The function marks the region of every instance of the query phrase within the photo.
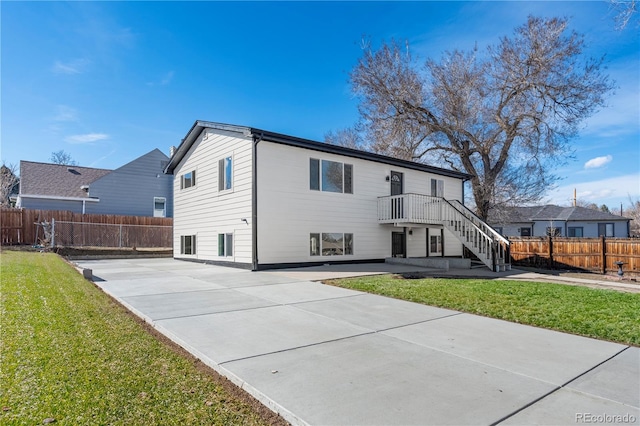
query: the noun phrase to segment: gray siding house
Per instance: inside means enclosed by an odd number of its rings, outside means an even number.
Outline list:
[[[493,216],[488,219],[493,228],[505,236],[529,236],[598,237],[602,236],[624,238],[630,236],[629,218],[624,217],[601,211],[577,206],[569,207],[564,207],[553,205],[522,207],[514,207],[501,212],[500,217]]]
[[[172,191],[173,177],[162,173],[170,158],[156,149],[115,170],[111,170],[24,161],[20,162],[20,192],[18,196],[17,207],[33,209],[73,211],[77,213],[169,217],[173,215],[173,196]]]

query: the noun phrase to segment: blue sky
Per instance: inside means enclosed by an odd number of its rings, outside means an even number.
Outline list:
[[[528,15],[570,17],[571,28],[585,35],[589,55],[599,57],[606,53],[608,72],[619,88],[608,100],[608,107],[589,119],[579,137],[574,140],[575,158],[555,172],[562,177],[557,189],[548,191],[546,201],[568,205],[575,187],[580,199],[617,208],[640,196],[640,29],[636,24],[621,31],[615,29],[614,14],[608,1],[562,2],[90,2],[0,2],[1,24],[1,160],[16,165],[22,160],[49,162],[52,151],[65,150],[82,166],[114,169],[158,147],[167,154],[170,145],[178,145],[196,119],[257,127],[321,142],[327,132],[352,125],[358,119],[357,100],[352,97],[347,77],[360,56],[363,37],[370,39],[374,47],[392,38],[409,41],[414,56],[439,58],[445,50],[483,48],[525,22]]]

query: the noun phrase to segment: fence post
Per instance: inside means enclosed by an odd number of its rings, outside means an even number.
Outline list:
[[[603,275],[606,274],[606,245],[605,236],[603,235],[601,236],[602,256],[602,273]]]
[[[55,246],[55,218],[52,218],[51,231],[51,248],[54,248]]]
[[[122,223],[120,223],[119,228],[119,248],[123,247],[122,246]]]

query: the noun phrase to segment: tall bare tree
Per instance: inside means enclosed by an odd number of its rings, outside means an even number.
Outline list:
[[[0,167],[0,206],[6,207],[11,205],[9,197],[14,193],[18,191],[19,178],[16,175],[17,167],[13,164],[7,164],[3,163]]]
[[[558,178],[552,173],[554,164],[565,161],[571,153],[569,141],[577,135],[581,122],[603,106],[605,97],[614,87],[602,70],[603,59],[583,58],[584,41],[581,35],[567,31],[567,19],[529,17],[527,23],[515,29],[512,37],[503,37],[497,45],[488,47],[483,55],[478,50],[446,52],[440,61],[429,59],[423,64],[416,63],[411,56],[408,44],[402,46],[395,42],[385,43],[376,51],[367,48],[350,75],[353,90],[360,99],[360,113],[374,141],[373,150],[407,159],[443,163],[454,169],[471,174],[472,191],[478,216],[486,219],[491,208],[537,201]]]

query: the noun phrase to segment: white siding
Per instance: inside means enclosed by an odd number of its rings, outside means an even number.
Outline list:
[[[411,228],[411,234],[407,235],[407,257],[425,257],[427,254],[427,248],[426,239],[427,237],[426,228]]]
[[[220,131],[214,133],[209,130],[208,136],[203,140],[204,131],[198,138],[189,152],[174,171],[174,257],[204,260],[225,261],[250,264],[252,260],[251,237],[251,227],[252,143],[251,139],[236,133]],[[218,191],[218,160],[229,156],[233,157],[233,189],[224,191]],[[222,233],[233,233],[233,257],[218,257],[218,235]],[[196,235],[196,254],[191,256],[180,254],[180,235]],[[181,175],[196,170],[195,187],[181,189]],[[241,220],[247,218],[248,224]]]
[[[386,179],[391,170],[404,173],[404,193],[430,194],[430,178],[445,180],[445,198],[462,200],[462,180],[365,160],[262,141],[258,145],[257,161],[258,193],[258,259],[260,264],[380,259],[391,256],[391,232],[403,230],[389,225],[379,225],[377,219],[377,197],[390,195],[390,184]],[[353,194],[337,193],[309,190],[309,158],[342,162],[353,165]],[[354,233],[354,256],[310,256],[309,239],[311,233]],[[423,256],[426,252],[425,229],[414,228],[413,234],[407,241],[409,256]],[[446,255],[460,255],[462,251],[461,244],[451,235],[444,234]]]

